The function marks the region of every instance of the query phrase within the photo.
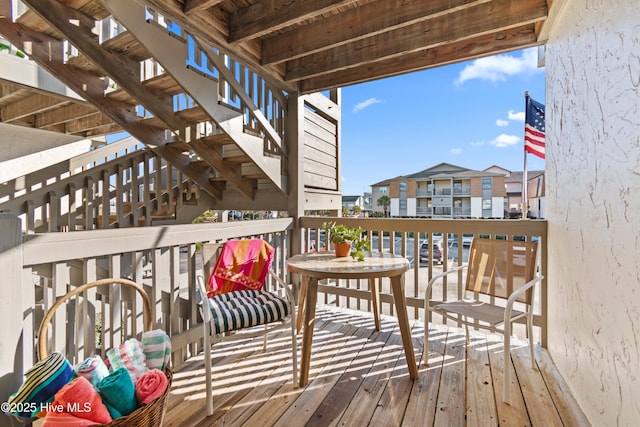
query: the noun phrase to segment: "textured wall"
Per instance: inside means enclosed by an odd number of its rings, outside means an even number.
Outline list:
[[[636,0],[570,0],[551,32],[546,54],[547,186],[549,233],[549,347],[553,358],[593,426],[637,426],[640,419],[640,229],[640,2]]]

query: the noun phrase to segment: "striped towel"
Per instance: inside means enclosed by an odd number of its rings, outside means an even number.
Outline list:
[[[109,370],[100,356],[95,355],[89,357],[82,362],[78,363],[74,368],[77,376],[86,378],[96,390],[99,382],[109,374]]]
[[[26,418],[34,418],[46,405],[44,404],[52,402],[55,395],[62,387],[74,378],[74,370],[72,366],[61,353],[53,353],[37,363],[29,370],[25,374],[25,380],[16,393],[10,396],[8,400],[12,407],[19,407],[25,410],[21,412],[13,412],[14,415]],[[25,405],[13,405],[19,403],[25,403]]]
[[[257,290],[262,289],[274,256],[274,249],[266,242],[260,239],[245,239],[243,240],[230,240],[225,243],[217,260],[208,282],[207,293],[209,297],[238,290],[249,289]]]
[[[169,364],[171,356],[171,343],[170,339],[164,330],[160,329],[143,332],[141,339],[143,350],[146,357],[146,366],[150,369],[157,369],[164,371]]]
[[[143,351],[141,342],[135,338],[131,338],[122,343],[120,346],[107,350],[107,356],[109,364],[109,369],[112,373],[121,368],[127,369],[133,383],[148,370],[146,364],[146,357]]]

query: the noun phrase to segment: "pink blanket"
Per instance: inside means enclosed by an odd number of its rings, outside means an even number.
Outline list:
[[[230,240],[225,243],[217,260],[208,282],[208,297],[237,290],[249,289],[260,290],[263,286],[274,256],[274,249],[266,242],[260,239],[248,239],[244,240]]]
[[[80,426],[100,424],[105,424],[111,422],[112,418],[98,393],[90,382],[84,377],[78,377],[63,387],[56,394],[53,403],[47,406],[47,412],[43,426]]]
[[[135,393],[138,404],[142,406],[150,403],[162,395],[165,391],[168,385],[166,374],[158,369],[151,369],[141,376],[135,385]]]

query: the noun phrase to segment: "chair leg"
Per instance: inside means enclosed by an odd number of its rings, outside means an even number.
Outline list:
[[[509,399],[510,391],[510,378],[511,370],[510,349],[511,327],[511,322],[506,322],[504,329],[504,364],[503,387],[503,401],[506,403],[510,403],[510,397]]]
[[[296,329],[297,331],[295,315],[292,320],[291,330],[292,338],[291,336],[292,342],[292,360],[293,376],[293,380],[294,388],[298,386],[298,371],[297,348],[297,338]],[[295,310],[295,306],[293,309]]]
[[[429,364],[428,363],[429,347],[428,341],[429,343],[429,322],[428,317],[429,313],[425,309],[424,330],[424,335],[423,354],[423,358],[422,358],[425,365]]]
[[[211,350],[211,343],[210,326],[209,322],[204,321],[204,335],[203,339],[204,351],[205,376],[206,380],[206,408],[208,416],[213,415],[213,405],[212,382]]]
[[[533,337],[533,316],[531,316],[533,315],[527,316],[527,330],[529,342],[530,353],[531,365],[532,369],[535,369],[536,366],[535,361],[535,355]]]

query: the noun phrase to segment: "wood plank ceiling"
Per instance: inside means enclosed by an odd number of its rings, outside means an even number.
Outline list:
[[[548,14],[549,0],[313,0],[146,0],[147,4],[170,16],[194,34],[214,45],[225,49],[283,84],[285,88],[306,93],[343,86],[429,68],[540,44],[541,29]]]
[[[172,19],[203,42],[219,48],[235,57],[284,90],[308,93],[401,74],[541,44],[542,29],[552,0],[248,0],[144,0],[145,4]],[[58,99],[0,80],[0,121],[84,136],[113,133],[118,127],[91,105],[67,99]],[[100,0],[65,0],[61,2],[86,13],[104,9]],[[53,6],[58,0],[49,0]]]

